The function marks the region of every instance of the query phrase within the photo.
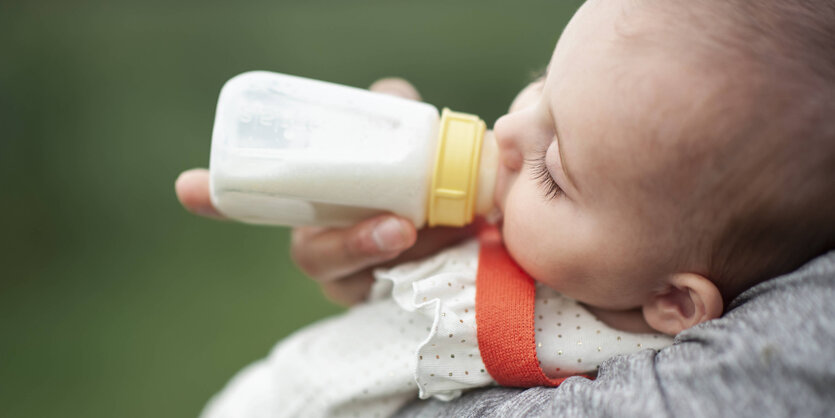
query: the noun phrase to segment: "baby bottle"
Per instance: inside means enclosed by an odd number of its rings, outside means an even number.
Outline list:
[[[492,137],[485,139],[485,123],[477,117],[444,109],[441,114],[431,105],[341,85],[270,72],[247,72],[230,79],[221,90],[213,130],[210,169],[210,190],[213,204],[225,216],[248,223],[296,226],[303,225],[346,226],[380,213],[391,212],[410,219],[416,226],[431,225],[461,226],[472,222],[474,215],[491,212],[499,152]]]

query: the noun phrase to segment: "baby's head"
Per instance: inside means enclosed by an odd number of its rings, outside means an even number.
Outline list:
[[[506,246],[520,265],[536,279],[591,306],[614,309],[642,308],[650,327],[671,334],[722,314],[724,303],[756,283],[791,270],[835,246],[835,7],[830,1],[785,2],[781,0],[733,1],[588,1],[582,6],[565,30],[552,57],[546,78],[525,88],[494,128],[502,159],[497,188],[497,202],[504,214],[503,233]]]

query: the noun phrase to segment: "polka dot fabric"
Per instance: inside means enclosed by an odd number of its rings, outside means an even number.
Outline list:
[[[537,291],[535,310],[536,351],[542,370],[548,377],[555,378],[595,371],[602,362],[615,355],[631,353],[646,348],[659,349],[672,344],[672,338],[658,334],[635,334],[616,330],[609,327],[596,318],[577,302],[565,297],[549,288],[539,285]]]
[[[476,330],[475,307],[475,284],[477,267],[478,243],[474,240],[452,248],[422,262],[411,263],[389,270],[380,270],[375,273],[380,282],[390,282],[394,285],[391,294],[403,310],[416,312],[433,322],[424,340],[417,348],[417,358],[414,378],[418,386],[420,398],[425,399],[433,396],[442,400],[450,400],[459,396],[464,389],[489,385],[494,382],[486,371],[479,352]]]
[[[241,371],[207,407],[202,416],[213,418],[238,417],[382,417],[390,415],[416,397],[449,400],[459,397],[464,390],[494,384],[483,363],[478,347],[475,313],[475,283],[478,264],[478,241],[472,240],[423,260],[374,272],[377,279],[369,301],[340,315],[308,326],[278,344],[267,359],[258,362]],[[537,287],[535,311],[537,355],[543,371],[551,378],[595,370],[600,363],[613,355],[669,345],[672,340],[665,336],[631,334],[611,329],[599,321],[578,303],[544,287]]]

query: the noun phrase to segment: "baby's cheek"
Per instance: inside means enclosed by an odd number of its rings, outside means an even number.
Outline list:
[[[518,265],[536,280],[558,291],[565,293],[578,293],[578,287],[585,287],[582,280],[589,273],[582,234],[577,228],[578,221],[570,216],[573,212],[563,203],[545,200],[535,184],[520,184],[521,178],[508,193],[504,214],[503,237],[506,248]]]
[[[505,245],[508,251],[517,264],[535,280],[559,291],[564,291],[565,284],[559,279],[563,276],[558,254],[547,247],[547,240],[543,239],[543,232],[542,227],[532,220],[530,216],[511,217],[505,220],[503,227],[503,236]]]
[[[547,270],[544,264],[552,261],[553,255],[547,254],[547,249],[543,247],[547,240],[541,223],[537,221],[534,208],[530,204],[526,205],[519,199],[515,199],[512,192],[507,201],[503,224],[503,237],[504,243],[510,254],[519,265],[532,276],[537,279],[543,275]]]

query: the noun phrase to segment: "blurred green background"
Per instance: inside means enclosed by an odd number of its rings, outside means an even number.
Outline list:
[[[0,248],[0,416],[7,417],[176,417],[197,415],[206,401],[242,366],[265,355],[276,341],[306,323],[340,311],[321,297],[316,286],[295,269],[288,256],[288,230],[209,221],[187,214],[177,203],[172,186],[180,170],[207,165],[216,97],[224,81],[245,70],[270,70],[363,87],[383,76],[400,75],[414,82],[429,103],[479,114],[490,124],[503,113],[518,90],[547,62],[558,35],[580,1],[344,1],[196,2],[144,1],[76,2],[7,0],[0,3]]]

